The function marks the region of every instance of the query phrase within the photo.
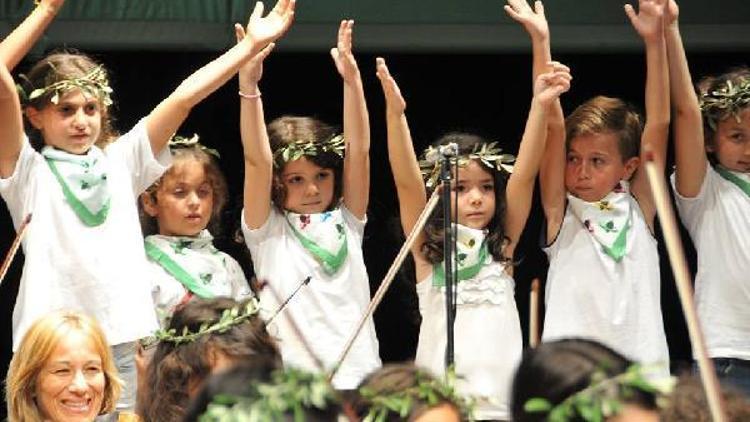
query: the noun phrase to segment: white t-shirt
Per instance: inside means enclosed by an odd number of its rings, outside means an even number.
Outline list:
[[[697,311],[705,335],[709,356],[735,358],[750,360],[750,198],[736,185],[722,177],[709,165],[699,193],[695,198],[684,198],[675,191],[676,203],[680,216],[690,235],[697,251],[697,271],[695,283],[695,296]],[[671,181],[674,187],[674,175]]]
[[[518,312],[514,297],[515,282],[504,270],[503,264],[492,261],[483,267],[475,277],[458,283],[456,317],[454,327],[454,355],[459,391],[463,394],[477,399],[473,415],[477,419],[510,420],[510,400],[513,377],[521,358],[523,342]],[[422,319],[415,363],[439,376],[444,375],[447,338],[444,287],[434,287],[431,276],[416,285]]]
[[[229,255],[220,251],[211,254],[211,258],[223,262],[222,269],[214,272],[210,282],[204,285],[216,297],[229,297],[239,301],[252,297],[252,292],[239,263]],[[175,307],[185,299],[188,289],[162,266],[149,258],[149,278],[152,282],[152,295],[158,317],[162,321],[173,313]]]
[[[13,173],[8,179],[0,179],[0,192],[7,205],[16,229],[28,213],[34,213],[23,243],[25,263],[13,315],[13,349],[16,349],[29,326],[44,314],[61,309],[80,311],[93,317],[100,323],[110,344],[120,344],[150,335],[157,327],[146,269],[146,260],[136,204],[137,196],[155,181],[172,162],[168,147],[156,159],[152,151],[143,119],[132,130],[104,149],[109,165],[107,176],[111,197],[110,211],[105,222],[95,228],[84,225],[66,201],[61,188],[43,157],[25,140]]]
[[[550,263],[547,277],[545,297],[546,309],[542,341],[549,341],[572,337],[593,339],[610,347],[637,362],[660,365],[666,372],[669,367],[669,356],[662,318],[660,298],[660,270],[657,243],[645,221],[641,210],[636,200],[630,195],[632,211],[632,226],[628,233],[626,253],[618,263],[601,251],[601,245],[595,242],[580,220],[574,216],[568,205],[559,233],[553,243],[545,249]]]
[[[301,245],[282,213],[273,206],[266,221],[261,228],[251,230],[246,226],[243,211],[242,227],[247,245],[251,253],[257,278],[272,284],[282,301],[289,297],[305,278],[311,277],[311,281],[292,298],[284,310],[269,325],[269,333],[278,338],[284,364],[311,370],[316,368],[290,327],[287,316],[291,315],[318,358],[330,369],[343,350],[345,344],[363,315],[370,301],[370,288],[361,248],[365,222],[359,220],[342,205],[341,209],[347,238],[348,257],[334,275],[329,276],[309,252]],[[365,376],[380,367],[379,349],[373,321],[370,317],[333,380],[334,387],[338,389],[354,389]],[[260,298],[265,318],[269,317],[280,307],[267,287],[261,291]]]

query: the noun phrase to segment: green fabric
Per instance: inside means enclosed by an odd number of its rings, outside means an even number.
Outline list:
[[[720,176],[734,184],[741,189],[744,193],[750,197],[750,182],[747,181],[736,175],[731,171],[718,165],[715,169]]]
[[[335,255],[322,248],[299,232],[292,224],[289,224],[293,232],[305,249],[309,251],[322,266],[325,272],[330,275],[335,274],[344,262],[347,256],[348,248],[346,239],[343,243],[340,249]]]
[[[214,297],[213,293],[199,282],[176,262],[152,243],[145,241],[144,244],[147,255],[161,266],[170,274],[187,288],[191,292],[201,298],[208,299]]]
[[[486,241],[483,241],[482,245],[480,248],[479,257],[476,263],[467,267],[459,268],[457,274],[458,278],[457,282],[460,282],[464,280],[470,279],[476,276],[485,264],[489,253]],[[445,287],[445,273],[444,266],[445,262],[433,265],[433,286],[440,287]]]
[[[616,239],[610,248],[602,244],[602,250],[609,256],[613,258],[616,262],[620,262],[622,258],[626,253],[627,239],[627,234],[630,228],[630,219],[622,230],[621,230]]]
[[[102,207],[98,212],[94,213],[87,208],[74,194],[63,177],[58,170],[54,161],[47,158],[46,160],[51,170],[61,187],[66,200],[79,218],[85,225],[92,227],[100,225],[106,220],[110,207],[111,199],[107,198]]]

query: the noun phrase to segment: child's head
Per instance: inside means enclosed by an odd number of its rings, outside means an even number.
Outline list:
[[[585,420],[581,415],[586,411],[601,412],[603,407],[611,406],[613,401],[622,406],[622,412],[615,412],[621,417],[636,414],[645,421],[658,420],[656,412],[657,387],[651,388],[637,388],[649,381],[634,370],[633,362],[611,349],[595,341],[579,339],[566,339],[541,344],[536,348],[525,351],[514,378],[511,406],[514,421],[545,421],[561,406],[571,405],[566,420],[571,421]],[[587,388],[589,393],[576,401],[576,394]],[[541,400],[549,407],[543,410],[538,409]],[[584,410],[576,406],[587,400]],[[618,420],[640,420],[624,418]]]
[[[145,191],[140,198],[142,226],[145,234],[158,234],[174,236],[195,236],[210,225],[210,229],[215,232],[219,227],[221,212],[227,200],[227,187],[225,179],[214,157],[216,153],[197,142],[197,134],[191,140],[180,138],[170,143],[170,148],[173,158],[173,165],[163,174],[161,178]]]
[[[661,422],[681,422],[685,421],[704,422],[712,421],[710,409],[702,382],[697,375],[683,375],[679,379],[669,399],[669,405],[661,410]],[[729,386],[720,386],[725,415],[728,422],[742,422],[750,420],[750,398]]]
[[[412,364],[392,364],[386,365],[369,375],[361,382],[358,390],[359,396],[355,407],[359,417],[385,415],[384,421],[399,421],[406,420],[415,422],[437,420],[446,422],[463,420],[464,414],[469,412],[466,401],[457,395],[452,385],[438,380],[426,371],[418,368]],[[406,406],[406,409],[400,409],[401,406]],[[400,414],[402,410],[406,412]]]
[[[49,55],[34,65],[23,79],[21,85],[23,89],[25,113],[29,123],[29,131],[33,140],[75,154],[84,154],[94,144],[102,146],[109,142],[114,136],[109,113],[111,91],[106,70],[84,54],[63,52]]]
[[[630,179],[639,165],[640,146],[643,127],[641,117],[633,107],[619,99],[601,96],[597,96],[587,101],[575,109],[565,120],[566,132],[566,152],[565,185],[568,192],[586,201],[598,201],[614,189],[618,182]]]
[[[272,194],[272,201],[278,208],[302,214],[318,213],[335,208],[341,200],[344,145],[343,138],[337,136],[335,129],[316,119],[308,117],[284,116],[273,120],[268,126],[269,141],[274,157],[274,178]]]
[[[730,170],[741,172],[750,172],[750,69],[743,67],[718,76],[705,78],[698,85],[703,120],[705,144],[707,150],[716,162]]]
[[[508,161],[510,156],[500,154],[500,150],[479,136],[465,133],[450,133],[441,137],[426,150],[424,158],[420,163],[426,178],[429,194],[439,183],[437,179],[440,169],[439,147],[453,143],[458,145],[458,172],[453,176],[451,198],[452,218],[460,224],[475,229],[488,230],[488,249],[496,261],[504,261],[502,250],[506,242],[503,226],[506,208],[505,193],[507,173],[500,165],[503,160]],[[432,263],[443,262],[443,215],[437,210],[432,215],[425,226],[426,239],[422,248],[425,255]],[[453,205],[457,199],[457,208]]]
[[[160,421],[180,420],[190,397],[195,395],[210,374],[219,372],[241,362],[248,362],[257,359],[281,361],[277,346],[266,330],[264,321],[257,315],[257,304],[236,301],[228,298],[202,299],[194,298],[182,307],[176,310],[169,323],[168,336],[162,335],[147,369],[148,386],[152,389],[148,395],[149,400],[144,407],[148,420]],[[237,310],[236,318],[230,315],[233,309]],[[218,330],[218,323],[224,327]],[[184,330],[188,332],[187,339]]]

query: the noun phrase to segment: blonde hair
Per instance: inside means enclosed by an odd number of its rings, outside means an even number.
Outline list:
[[[113,411],[120,394],[122,382],[118,375],[111,352],[103,332],[98,323],[93,319],[80,313],[69,311],[61,311],[48,314],[39,319],[29,328],[11,361],[6,380],[6,399],[9,422],[35,422],[44,420],[34,398],[39,374],[61,341],[73,330],[86,334],[93,344],[96,351],[101,358],[105,381],[104,395],[99,415]]]

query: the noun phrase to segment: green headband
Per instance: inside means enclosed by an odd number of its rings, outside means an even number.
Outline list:
[[[187,343],[195,341],[203,335],[214,333],[225,333],[233,327],[238,325],[258,314],[260,307],[259,302],[255,299],[250,299],[244,307],[239,306],[224,310],[219,320],[212,323],[202,323],[197,332],[191,332],[187,327],[183,327],[182,331],[178,334],[176,329],[172,328],[168,330],[160,329],[155,332],[154,337],[159,341],[173,343],[178,346],[183,343]]]
[[[50,102],[54,104],[58,104],[61,96],[73,90],[78,89],[85,93],[101,99],[104,106],[109,106],[113,103],[111,97],[113,91],[109,84],[106,72],[103,67],[100,65],[95,67],[88,73],[81,77],[61,80],[44,87],[34,89],[27,95],[22,86],[16,85],[20,96],[26,101],[32,101],[54,92],[54,95],[50,98]],[[25,79],[28,80],[24,75],[20,75]]]
[[[345,141],[342,134],[338,134],[323,142],[305,141],[292,142],[284,145],[275,151],[273,155],[274,159],[274,164],[277,168],[281,168],[287,163],[298,159],[304,156],[316,156],[322,153],[334,153],[343,159],[345,152]]]
[[[201,150],[208,154],[212,155],[219,160],[220,156],[217,150],[207,147],[199,142],[199,135],[193,133],[193,137],[188,138],[176,135],[169,140],[168,145],[171,149],[187,149],[197,147]]]
[[[478,144],[474,146],[471,153],[453,158],[451,158],[451,164],[457,164],[461,167],[465,167],[472,160],[478,160],[488,168],[499,171],[512,172],[513,168],[510,164],[515,161],[515,156],[508,154],[502,154],[502,149],[497,146],[497,142],[486,143]],[[438,147],[430,146],[424,152],[423,159],[419,161],[420,170],[426,185],[430,189],[434,188],[437,184],[440,172],[441,156]]]
[[[745,78],[741,79],[737,85],[728,79],[723,85],[714,91],[702,93],[700,96],[700,107],[710,128],[716,130],[718,122],[724,119],[729,114],[735,117],[736,121],[740,123],[740,114],[741,110],[750,105],[750,78]]]

